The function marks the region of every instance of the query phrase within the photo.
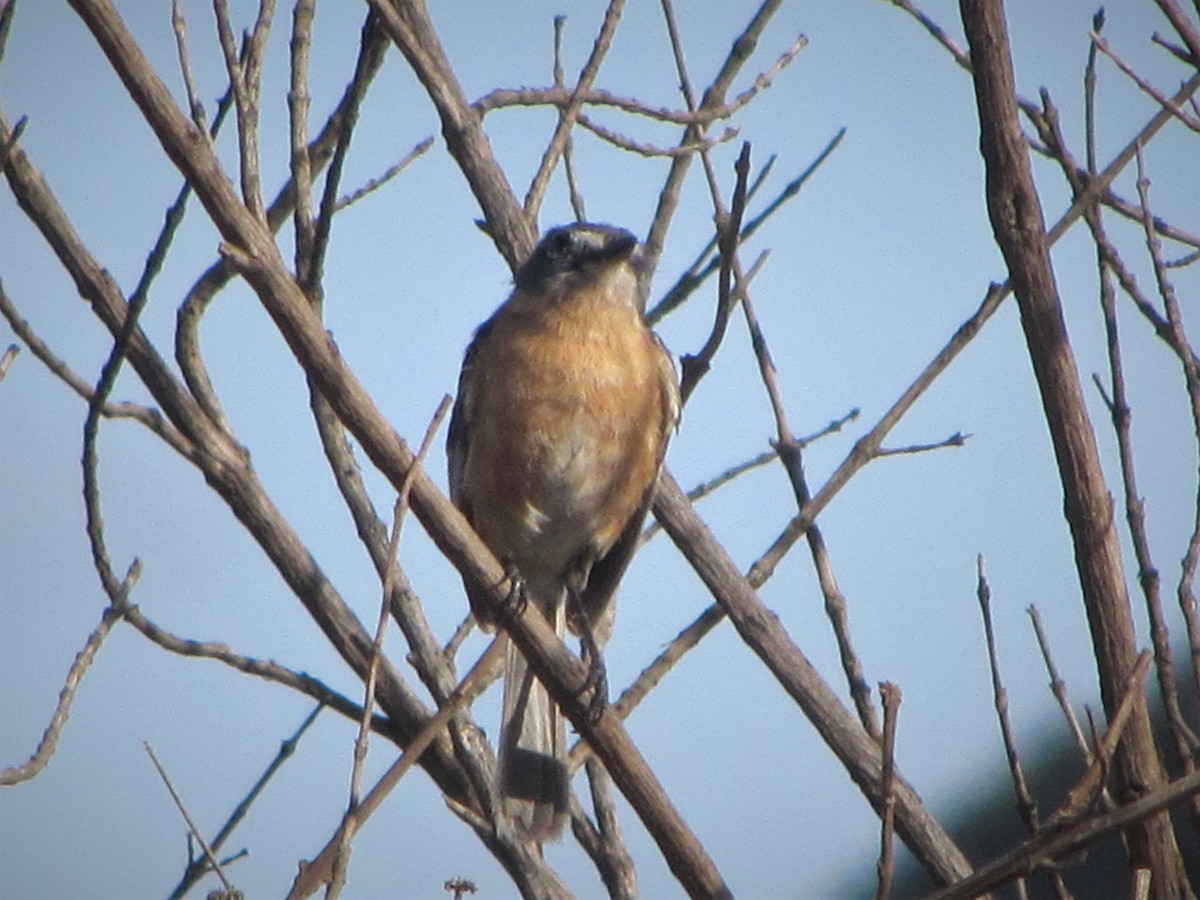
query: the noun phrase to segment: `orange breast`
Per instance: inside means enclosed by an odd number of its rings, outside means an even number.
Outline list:
[[[575,301],[535,314],[499,315],[479,352],[476,413],[465,477],[477,530],[499,556],[515,564],[529,578],[558,578],[584,551],[605,554],[639,506],[656,477],[667,429],[667,411],[658,346],[632,308]]]

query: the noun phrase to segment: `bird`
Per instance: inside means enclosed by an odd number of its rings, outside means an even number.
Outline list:
[[[534,604],[562,639],[568,626],[579,636],[592,673],[599,673],[593,699],[607,697],[599,648],[611,634],[616,588],[634,553],[681,406],[678,377],[671,356],[644,319],[644,264],[640,245],[631,231],[605,224],[579,223],[549,229],[515,275],[513,292],[477,330],[465,354],[447,438],[450,497],[520,587],[525,602]],[[558,838],[567,818],[569,792],[565,724],[562,712],[510,640],[507,650],[498,761],[499,825],[512,828],[518,837],[540,843]],[[468,581],[464,585],[475,617],[485,628],[496,626],[497,612],[490,593]]]

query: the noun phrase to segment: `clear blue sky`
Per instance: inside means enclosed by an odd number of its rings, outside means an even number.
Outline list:
[[[824,169],[751,243],[743,258],[773,252],[753,289],[795,431],[808,434],[857,407],[862,418],[806,456],[814,490],[1005,274],[987,224],[971,81],[911,19],[884,2],[787,2],[736,87],[740,91],[802,32],[811,42],[771,89],[735,119],[757,162],[779,155],[766,197],[800,171],[842,126],[847,137]],[[967,447],[872,463],[821,518],[869,682],[898,681],[904,692],[897,763],[937,813],[1005,774],[974,597],[975,554],[985,554],[1018,740],[1031,749],[1059,726],[1024,608],[1038,604],[1078,707],[1098,695],[1056,474],[1015,308],[1010,301],[889,438],[892,447],[971,433]],[[56,756],[38,779],[0,794],[0,897],[163,896],[184,869],[185,830],[140,745],[153,744],[202,827],[211,835],[311,706],[307,699],[204,660],[177,658],[118,626],[82,686]],[[685,659],[628,722],[632,735],[738,896],[833,896],[846,876],[873,871],[877,828],[869,807],[784,693],[726,623]],[[328,266],[325,315],[343,353],[401,434],[415,444],[443,393],[452,391],[470,331],[507,295],[508,271],[475,226],[477,206],[439,141],[405,176],[337,218]],[[0,391],[0,767],[24,762],[46,724],[69,664],[105,605],[86,550],[78,462],[84,406],[28,353],[20,355]],[[138,555],[146,567],[133,599],[164,628],[302,669],[355,696],[360,688],[255,546],[197,474],[135,424],[106,422],[100,440],[109,547],[119,569]],[[84,28],[64,4],[22,3],[0,72],[0,97],[9,120],[29,115],[23,144],[96,256],[129,291],[180,181]],[[301,373],[252,293],[236,286],[218,298],[201,331],[213,380],[262,480],[361,619],[374,622],[380,590],[332,484],[310,421]],[[325,841],[345,804],[354,728],[325,713],[227,848],[251,850],[229,873],[249,897],[278,896]],[[468,876],[487,898],[516,894],[500,868],[416,772],[357,838],[347,897],[437,896],[446,878]],[[1124,300],[1122,317],[1142,483],[1159,567],[1173,587],[1193,516],[1197,457],[1178,369]],[[566,71],[571,79],[589,52],[603,3],[436,3],[432,13],[467,94],[550,82],[551,17],[567,12]],[[689,405],[668,463],[686,487],[766,449],[773,423],[739,316],[712,371]],[[86,379],[96,378],[110,342],[5,189],[0,190],[0,279],[33,328]],[[626,580],[607,663],[616,692],[711,600],[663,536],[640,554]],[[1045,84],[1061,108],[1068,140],[1082,157],[1082,72],[1093,5],[1020,0],[1008,4],[1020,92],[1031,98]],[[347,188],[371,178],[439,127],[433,109],[394,50],[365,106],[346,171]],[[625,155],[581,132],[575,145],[589,217],[646,232],[668,164]],[[773,468],[747,476],[699,508],[742,567],[762,553],[795,510],[783,472]],[[632,2],[597,85],[659,105],[680,106],[659,5]],[[806,548],[798,546],[761,594],[839,692],[846,691]],[[1074,231],[1055,250],[1056,269],[1082,376],[1106,371],[1091,245]],[[1200,200],[1196,138],[1174,122],[1147,155],[1156,211],[1194,231]],[[194,207],[142,321],[168,357],[177,302],[215,255],[216,233]],[[318,12],[313,53],[313,122],[322,121],[350,75],[363,6],[325,3]],[[693,82],[707,84],[755,3],[678,3]],[[400,556],[443,640],[467,612],[457,576],[410,521]],[[1109,2],[1109,40],[1167,91],[1186,74],[1148,39],[1169,27],[1150,2]],[[287,10],[280,10],[267,63],[262,134],[264,184],[270,195],[286,175]],[[522,195],[555,122],[552,112],[494,112],[486,125],[513,184]],[[1109,62],[1100,63],[1100,158],[1105,163],[1155,110]],[[712,215],[699,166],[693,167],[655,286],[657,297],[708,238]],[[121,11],[168,83],[182,97],[167,4],[123,3]],[[224,88],[208,4],[188,3],[189,31],[204,98]],[[634,815],[622,817],[646,897],[681,894]],[[659,329],[674,354],[696,351],[711,325],[713,286]],[[603,891],[583,855],[570,840],[546,853],[581,897]],[[1036,162],[1046,216],[1053,222],[1069,203],[1058,169]],[[1135,227],[1108,219],[1147,288],[1153,283]],[[667,145],[677,132],[603,113],[605,123]],[[1088,397],[1115,490],[1114,444],[1097,394]],[[544,228],[572,217],[560,177],[541,215]],[[926,7],[956,37],[962,33],[954,3]],[[376,775],[395,757],[393,747],[373,742],[367,770]],[[477,705],[477,722],[496,730],[496,691]],[[1185,307],[1200,286],[1194,270],[1176,273]],[[715,153],[728,192],[736,143]],[[115,398],[147,399],[127,373]],[[403,669],[403,639],[392,631],[386,650]],[[392,504],[381,478],[370,478],[379,509]],[[252,21],[251,3],[232,3],[239,25]],[[220,147],[231,164],[236,150],[228,128]],[[429,468],[444,482],[440,443]],[[1130,172],[1118,190],[1136,197]]]

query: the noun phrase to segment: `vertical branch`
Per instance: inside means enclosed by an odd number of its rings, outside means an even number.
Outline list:
[[[734,78],[755,50],[759,38],[770,20],[781,5],[783,0],[764,0],[751,20],[734,41],[729,54],[717,75],[705,93],[701,105],[701,110],[722,105],[727,91]],[[661,256],[670,224],[678,205],[679,194],[692,160],[691,153],[674,156],[659,199],[652,224],[645,242],[645,256],[649,270],[654,271]],[[703,137],[703,126],[690,124],[684,131],[679,146],[695,143]],[[664,13],[671,22],[670,4],[664,0]]]
[[[1064,509],[1069,524],[1107,712],[1113,713],[1135,656],[1133,623],[1112,515],[1112,500],[1107,490],[1066,329],[1049,256],[1046,231],[1019,121],[1006,25],[1000,0],[960,0],[960,9],[971,50],[986,177],[988,209],[995,235],[1008,267],[1055,452],[1064,495]],[[1156,897],[1191,897],[1169,818],[1159,814],[1127,831],[1134,866],[1149,866],[1153,871]],[[1164,775],[1144,702],[1137,707],[1116,757],[1116,784],[1122,802],[1163,784]]]
[[[308,74],[312,24],[315,10],[315,0],[297,0],[293,13],[293,27],[290,45],[291,57],[291,80],[288,94],[291,166],[295,200],[293,215],[295,231],[295,269],[298,281],[307,288],[312,283],[310,270],[314,239],[314,227],[312,203],[312,173],[308,150],[308,116],[311,100],[308,85]]]
[[[1008,712],[1008,696],[1001,677],[991,611],[991,594],[984,570],[984,561],[981,554],[977,559],[977,598],[983,620],[995,705],[1016,797],[1017,807],[1026,826],[1031,834],[1038,831],[1038,819],[1036,803],[1031,795],[1019,758]]]
[[[1186,334],[1177,298],[1162,257],[1160,240],[1153,227],[1153,218],[1149,206],[1149,181],[1145,173],[1144,162],[1139,148],[1137,159],[1138,180],[1137,185],[1148,252],[1152,260],[1158,292],[1162,300],[1175,351],[1182,364],[1185,384],[1196,440],[1200,445],[1200,370],[1195,361],[1193,350]],[[1193,628],[1196,608],[1196,600],[1193,588],[1197,567],[1200,562],[1200,475],[1198,475],[1193,530],[1187,546],[1176,591],[1179,605]]]
[[[583,104],[583,97],[593,84],[609,48],[624,7],[624,0],[609,0],[603,23],[594,43],[592,52],[580,74],[569,104],[560,113],[557,126],[527,193],[524,204],[525,215],[531,224],[536,223],[541,204],[555,166],[566,148],[570,135]]]
[[[399,574],[399,565],[397,559],[401,530],[408,507],[413,480],[422,467],[440,423],[450,408],[450,396],[446,395],[439,404],[427,429],[414,461],[406,474],[394,506],[392,526],[388,544],[388,562],[382,588],[382,596],[365,683],[365,698],[353,755],[349,801],[346,816],[352,815],[360,804],[362,772],[367,753],[378,677],[391,600]],[[333,859],[331,880],[326,895],[329,900],[335,900],[344,887],[353,832],[351,828],[341,827]]]
[[[893,849],[894,843],[895,799],[895,767],[894,760],[895,738],[899,707],[903,698],[899,686],[891,682],[880,682],[879,689],[884,711],[884,721],[882,737],[882,798],[883,810],[881,826],[881,849],[878,864],[878,886],[875,900],[886,900],[890,897],[894,873]]]
[[[570,201],[577,222],[586,222],[586,213],[583,198],[579,188],[574,164],[573,139],[569,131],[563,149],[563,160]],[[563,15],[556,15],[553,20],[554,32],[554,56],[552,77],[555,87],[565,87],[562,60],[562,37],[567,18]]]
[[[598,866],[611,900],[635,900],[639,895],[636,869],[621,834],[611,787],[611,779],[601,763],[593,756],[589,756],[585,764],[598,830]]]
[[[248,210],[260,221],[265,221],[259,172],[258,135],[258,103],[259,85],[257,77],[261,75],[261,59],[269,18],[263,16],[267,6],[273,6],[272,0],[263,0],[259,20],[251,37],[245,44],[243,57],[239,58],[229,15],[227,0],[213,0],[219,39],[234,97],[238,125],[240,182],[243,202]]]
[[[1116,275],[1139,307],[1157,317],[1149,301],[1141,295],[1105,231],[1099,205],[1084,210],[1084,218],[1096,247],[1101,309],[1105,327],[1112,396],[1108,396],[1098,378],[1093,376],[1108,410],[1116,439],[1122,479],[1125,515],[1138,568],[1138,579],[1146,605],[1154,649],[1159,688],[1178,759],[1189,773],[1194,767],[1191,753],[1197,742],[1180,711],[1170,638],[1162,603],[1159,572],[1153,562],[1146,527],[1143,502],[1138,489],[1132,439],[1132,413],[1127,397],[1112,276]],[[1042,115],[1034,121],[1050,153],[1060,164],[1075,196],[1081,195],[1087,185],[1063,138],[1057,111],[1046,90],[1042,90]],[[1084,75],[1087,177],[1096,177],[1095,59],[1097,45],[1091,43]],[[1195,365],[1190,348],[1180,346],[1170,323],[1158,316],[1155,327],[1187,367]],[[1184,619],[1193,651],[1193,672],[1200,661],[1200,642],[1194,608],[1183,604]],[[1093,31],[1098,32],[1104,25],[1103,10],[1093,17]],[[1134,145],[1135,154],[1140,160],[1139,142]]]
[[[388,44],[387,39],[374,13],[369,13],[361,30],[360,49],[351,83],[347,88],[338,114],[339,124],[326,178],[316,225],[307,285],[310,295],[317,296],[320,292],[325,258],[331,233],[333,217],[338,208],[338,192],[344,165],[362,101],[371,82],[381,66]]]

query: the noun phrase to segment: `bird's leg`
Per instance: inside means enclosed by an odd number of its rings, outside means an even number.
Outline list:
[[[594,723],[598,721],[608,703],[608,689],[606,667],[589,618],[581,603],[579,586],[574,579],[569,579],[567,589],[567,613],[571,620],[574,631],[579,635],[584,659],[588,667],[588,674],[581,693],[591,688],[592,694],[588,703],[587,715],[589,722]]]
[[[514,564],[508,563],[505,567],[505,581],[508,587],[506,595],[499,605],[498,610],[498,618],[512,620],[522,615],[528,603],[528,589],[525,581],[522,577]]]

